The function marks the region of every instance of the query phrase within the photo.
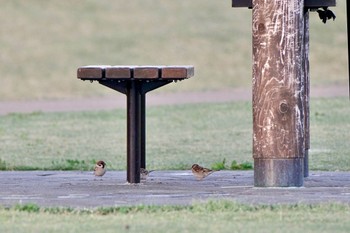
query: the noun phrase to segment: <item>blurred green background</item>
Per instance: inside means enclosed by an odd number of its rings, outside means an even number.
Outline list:
[[[179,84],[167,86],[156,91],[167,92],[171,91],[216,90],[240,87],[251,88],[251,17],[252,11],[246,8],[231,8],[231,1],[191,0],[166,1],[162,0],[119,0],[115,1],[101,0],[77,0],[73,1],[35,0],[28,1],[18,0],[0,0],[0,50],[0,72],[1,76],[0,101],[14,100],[57,99],[107,95],[113,92],[107,88],[87,85],[76,79],[76,71],[79,66],[97,64],[122,65],[180,65],[195,65],[195,78]],[[310,51],[311,81],[312,85],[347,85],[347,53],[345,1],[338,1],[338,6],[332,9],[337,16],[336,20],[323,24],[314,11],[310,15]]]

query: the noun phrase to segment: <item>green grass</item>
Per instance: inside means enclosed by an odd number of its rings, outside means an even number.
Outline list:
[[[235,160],[232,161],[230,166],[228,166],[226,162],[226,158],[225,157],[222,161],[216,162],[211,166],[211,169],[218,171],[221,170],[225,170],[229,169],[234,170],[249,170],[253,169],[253,162],[246,161],[241,163],[239,163]]]
[[[13,100],[71,98],[111,94],[113,91],[107,88],[92,86],[77,80],[76,71],[78,66],[96,64],[133,64],[137,65],[154,64],[172,65],[187,64],[195,66],[195,77],[177,85],[169,85],[158,91],[219,90],[224,88],[251,87],[252,60],[251,10],[244,8],[231,8],[231,0],[216,1],[208,0],[179,0],[175,1],[157,0],[120,0],[112,2],[108,0],[77,0],[73,1],[63,0],[30,1],[14,0],[0,0],[0,46],[1,50],[0,61],[1,84],[0,89],[0,101]],[[345,85],[347,81],[347,63],[345,1],[337,1],[337,8],[332,8],[337,16],[336,20],[328,22],[325,26],[318,18],[317,13],[311,13],[310,21],[310,61],[312,85]]]
[[[312,101],[311,106],[311,147],[309,155],[311,162],[311,168],[317,170],[350,170],[350,152],[349,148],[350,134],[350,106],[349,99],[343,97],[342,101],[335,101],[332,99],[321,99],[317,101]]]
[[[350,206],[345,204],[283,205],[245,205],[223,200],[221,201],[210,201],[204,204],[199,203],[189,206],[164,206],[160,207],[152,206],[119,207],[103,208],[93,210],[55,209],[40,208],[34,205],[22,206],[17,206],[10,209],[0,209],[0,228],[1,232],[15,233],[26,232],[106,232],[196,232],[279,232],[317,232],[349,232],[350,228]]]
[[[37,112],[29,114],[11,114],[4,116],[0,116],[0,168],[4,170],[30,170],[35,169],[52,170],[88,170],[92,168],[95,161],[102,159],[107,162],[109,169],[125,170],[126,164],[126,123],[125,108],[111,111],[101,111],[62,113],[45,113]],[[216,169],[245,169],[252,165],[252,115],[250,102],[236,102],[212,104],[194,104],[154,107],[148,107],[147,112],[147,166],[152,169],[189,169],[193,163],[198,163],[204,166]],[[350,171],[349,149],[348,145],[350,128],[349,117],[350,113],[349,102],[347,98],[334,98],[330,99],[311,99],[311,135],[310,168],[314,170],[334,170]]]

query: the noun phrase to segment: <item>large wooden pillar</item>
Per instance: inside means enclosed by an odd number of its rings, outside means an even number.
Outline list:
[[[253,20],[252,24],[253,30],[253,147],[254,169],[254,184],[258,187],[298,187],[303,185],[304,173],[304,156],[305,150],[304,135],[304,113],[305,101],[302,97],[304,92],[303,67],[304,13],[304,0],[253,0]]]

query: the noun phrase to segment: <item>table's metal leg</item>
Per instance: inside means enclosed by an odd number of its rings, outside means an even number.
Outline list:
[[[146,168],[146,115],[145,117],[146,109],[146,93],[172,82],[172,80],[161,80],[149,82],[147,80],[146,82],[138,80],[130,80],[121,82],[117,82],[114,80],[99,80],[99,83],[124,94],[127,96],[127,181],[130,183],[140,183],[140,168]]]
[[[146,94],[141,94],[141,168],[146,168],[146,115]]]
[[[140,183],[140,176],[141,154],[141,111],[141,102],[142,104],[141,98],[140,85],[136,82],[130,82],[127,88],[127,181],[130,183]]]

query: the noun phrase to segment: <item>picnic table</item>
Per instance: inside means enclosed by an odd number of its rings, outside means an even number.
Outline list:
[[[120,66],[100,65],[80,66],[77,71],[77,75],[78,79],[84,80],[96,81],[105,86],[113,89],[127,96],[127,181],[130,183],[140,183],[140,168],[146,168],[146,133],[145,129],[146,123],[145,113],[146,107],[146,93],[173,82],[179,81],[190,78],[194,75],[194,66]]]

